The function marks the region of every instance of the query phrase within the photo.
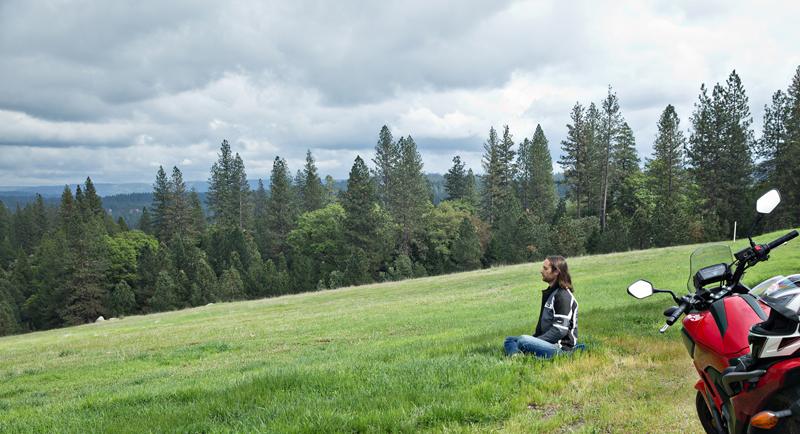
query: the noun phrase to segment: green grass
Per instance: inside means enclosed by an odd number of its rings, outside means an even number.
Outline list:
[[[246,302],[219,304],[171,313],[132,317],[95,324],[0,339],[0,432],[284,432],[503,432],[702,432],[694,411],[694,372],[675,326],[663,335],[657,332],[664,321],[661,311],[673,303],[666,295],[637,301],[626,294],[627,285],[642,277],[659,287],[685,293],[689,255],[698,245],[569,259],[580,308],[579,341],[587,345],[587,352],[544,362],[528,357],[505,359],[502,342],[505,337],[534,331],[541,292],[540,263]],[[771,260],[754,268],[744,280],[751,285],[773,275],[800,272],[800,242],[776,249]],[[783,233],[760,236],[762,243]]]

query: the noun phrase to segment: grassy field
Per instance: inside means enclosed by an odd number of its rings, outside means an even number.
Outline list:
[[[534,331],[541,290],[540,263],[246,302],[218,304],[183,311],[118,319],[95,324],[0,339],[0,433],[59,432],[440,432],[444,433],[613,432],[703,432],[694,412],[694,372],[675,326],[663,335],[657,332],[665,319],[660,313],[673,302],[666,296],[637,301],[626,294],[627,285],[642,277],[659,287],[685,293],[689,255],[697,246],[680,247],[568,259],[580,307],[579,342],[587,344],[587,352],[544,362],[530,357],[505,358],[502,342],[505,337]],[[745,283],[753,284],[773,275],[800,273],[800,241],[774,251],[772,259],[748,272]],[[781,234],[764,235],[756,241],[767,242]],[[739,240],[733,251],[746,245]]]

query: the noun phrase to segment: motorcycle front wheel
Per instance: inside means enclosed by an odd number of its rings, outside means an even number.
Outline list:
[[[712,414],[705,401],[703,394],[698,390],[696,397],[696,408],[699,419],[704,429],[707,434],[723,434],[726,432],[717,428]]]

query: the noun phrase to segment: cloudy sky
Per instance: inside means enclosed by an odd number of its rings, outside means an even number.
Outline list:
[[[237,1],[163,0],[156,2],[89,0],[0,0],[0,186],[75,185],[90,176],[95,183],[153,182],[159,165],[168,170],[177,165],[187,180],[206,180],[224,138],[244,160],[249,179],[268,179],[276,155],[286,159],[292,172],[300,169],[310,148],[321,174],[345,179],[357,154],[369,162],[383,124],[397,137],[413,136],[428,172],[445,173],[457,154],[477,173],[488,130],[508,124],[516,142],[531,136],[540,123],[549,141],[554,162],[558,160],[573,104],[601,103],[610,85],[620,100],[621,112],[634,131],[641,158],[650,156],[658,118],[668,103],[675,105],[685,130],[702,84],[723,83],[735,68],[746,88],[758,138],[764,109],[776,89],[786,90],[800,63],[800,1],[669,0],[665,1],[365,1],[241,0]]]

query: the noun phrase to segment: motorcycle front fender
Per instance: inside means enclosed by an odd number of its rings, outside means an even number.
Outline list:
[[[706,392],[704,383],[702,379],[698,380],[694,387],[697,390],[705,394]]]

